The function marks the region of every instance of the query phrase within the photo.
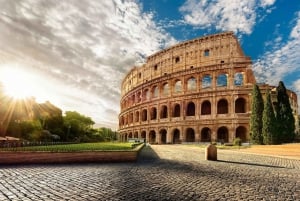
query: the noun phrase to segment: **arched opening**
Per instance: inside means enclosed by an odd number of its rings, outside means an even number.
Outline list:
[[[138,132],[134,132],[134,134],[133,138],[138,138]]]
[[[187,128],[186,131],[186,142],[195,142],[195,134],[194,129],[190,128]]]
[[[223,99],[222,99],[218,101],[217,108],[217,114],[227,114],[228,112],[228,104],[227,100]]]
[[[180,131],[178,129],[174,129],[173,134],[173,138],[172,142],[173,144],[177,144],[181,143],[180,138]]]
[[[223,143],[229,142],[228,141],[228,129],[224,126],[222,127],[220,127],[217,132],[217,141]]]
[[[174,86],[174,92],[177,93],[181,92],[182,91],[182,87],[181,80],[176,80]]]
[[[143,109],[142,112],[142,121],[147,121],[147,109]]]
[[[161,106],[160,118],[163,119],[163,118],[167,118],[168,116],[168,111],[166,110],[168,110],[166,105],[162,105],[164,106]]]
[[[141,138],[145,139],[144,140],[145,142],[146,138],[146,131],[142,131],[141,134]]]
[[[124,135],[124,142],[127,142],[128,140],[128,136],[126,132]]]
[[[173,112],[173,117],[180,117],[180,105],[179,104],[175,104]]]
[[[152,144],[156,143],[156,134],[154,130],[151,130],[149,133],[149,143]]]
[[[137,103],[141,102],[141,92],[138,92],[137,95]]]
[[[139,122],[140,115],[138,110],[137,112],[136,110],[135,117],[135,122]]]
[[[211,140],[211,130],[207,127],[206,127],[202,129],[201,132],[201,142],[210,142]]]
[[[150,98],[150,93],[149,89],[145,89],[143,92],[143,101],[151,99]]]
[[[163,130],[160,130],[160,140],[161,144],[166,144],[167,140],[167,131],[165,129],[161,129]]]
[[[164,83],[163,86],[162,95],[164,96],[168,96],[169,94],[169,87],[168,83]]]
[[[196,90],[197,86],[196,88],[196,79],[193,77],[192,77],[188,79],[187,84],[187,89],[188,91],[192,91]]]
[[[189,102],[187,106],[186,115],[187,116],[195,116],[195,104],[193,102]]]
[[[219,87],[223,86],[227,86],[227,75],[225,74],[220,74],[217,78],[217,86]]]
[[[158,86],[154,86],[152,90],[152,96],[153,98],[157,98],[159,95],[159,91]]]
[[[234,78],[234,85],[237,86],[242,86],[244,81],[243,80],[243,73],[239,72],[237,73],[235,73]]]
[[[201,106],[201,115],[210,115],[211,113],[211,103],[207,100],[203,102]]]
[[[244,126],[240,126],[236,128],[236,132],[235,136],[236,138],[240,138],[242,142],[247,142],[247,130]]]
[[[235,113],[246,113],[246,102],[244,98],[238,98],[235,102]]]
[[[152,120],[158,119],[157,118],[157,110],[154,106],[152,109],[151,107],[150,118]]]
[[[133,103],[130,105],[134,105],[135,103],[135,99],[136,101],[135,95],[132,95],[131,102]]]
[[[133,113],[130,113],[129,116],[129,124],[133,123]]]
[[[128,138],[132,138],[133,136],[134,135],[130,132],[128,135]]]
[[[202,79],[202,88],[207,88],[211,87],[211,79],[212,81],[211,75],[205,75]]]

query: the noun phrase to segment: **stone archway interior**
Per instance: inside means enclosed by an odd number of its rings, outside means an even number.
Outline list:
[[[177,129],[176,128],[173,132],[173,144],[177,144],[180,143],[180,131]]]
[[[163,128],[160,132],[161,139],[161,143],[164,144],[168,143],[167,142],[167,131],[164,129]]]
[[[225,143],[229,142],[228,141],[228,129],[225,127],[220,127],[218,130],[217,134],[217,138],[218,142]]]
[[[206,127],[207,128],[203,128],[201,132],[201,142],[210,142],[211,140],[211,130],[210,129]]]
[[[189,127],[186,131],[186,142],[195,142],[195,134],[194,129],[190,128]]]
[[[239,126],[236,130],[236,136],[234,137],[239,138],[243,141],[241,142],[247,142],[247,129],[243,126]]]

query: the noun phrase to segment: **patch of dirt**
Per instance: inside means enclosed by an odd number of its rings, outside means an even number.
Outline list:
[[[295,159],[300,160],[300,143],[294,143],[296,144],[292,144],[274,145],[252,145],[250,146],[252,147],[239,150],[241,152],[249,153],[266,155],[275,156],[279,156],[281,157]]]

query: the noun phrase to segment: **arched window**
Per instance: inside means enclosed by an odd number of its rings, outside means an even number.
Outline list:
[[[243,73],[235,73],[234,78],[234,85],[238,86],[242,86],[244,81],[243,80]]]
[[[143,98],[144,102],[145,100],[149,100],[150,98],[150,93],[149,89],[145,89],[143,92]]]
[[[212,81],[211,75],[205,75],[202,79],[202,88],[207,88],[211,87],[211,79]]]
[[[166,105],[162,105],[164,106],[161,106],[160,118],[163,119],[163,118],[167,118],[168,116],[167,106]]]
[[[236,132],[235,136],[236,138],[240,138],[242,141],[243,142],[247,142],[248,138],[247,140],[247,130],[244,126],[240,126],[236,128]]]
[[[153,98],[157,98],[159,94],[159,90],[157,86],[154,86],[152,92],[152,96]]]
[[[206,57],[210,55],[210,52],[207,48],[204,52],[204,56]]]
[[[224,126],[220,127],[217,131],[217,141],[222,142],[220,143],[224,143],[228,142],[228,129]]]
[[[137,95],[137,103],[141,102],[141,96],[142,98],[141,93],[142,92],[138,92]]]
[[[173,117],[180,117],[180,105],[179,104],[175,104],[173,112]]]
[[[129,116],[129,124],[132,123],[133,123],[133,113],[130,113]]]
[[[196,79],[193,77],[192,77],[188,79],[187,84],[187,89],[188,91],[192,91],[196,90],[197,86],[196,85]]]
[[[186,142],[195,142],[195,133],[193,128],[187,128],[186,131]]]
[[[195,104],[193,102],[189,102],[187,106],[186,115],[187,116],[195,116]]]
[[[177,93],[181,92],[182,91],[182,87],[181,80],[176,80],[175,83],[174,88],[174,92]]]
[[[246,102],[244,98],[238,98],[235,102],[235,113],[246,113]]]
[[[211,130],[208,128],[206,127],[202,129],[201,132],[201,142],[210,142],[211,140]]]
[[[163,86],[163,91],[162,95],[164,96],[168,96],[169,94],[169,87],[168,83],[164,83]]]
[[[222,99],[218,101],[217,108],[217,114],[227,114],[228,112],[228,104],[227,100],[223,99]]]
[[[211,103],[210,102],[206,100],[206,101],[203,102],[201,106],[201,115],[207,115],[211,114]]]
[[[227,75],[225,74],[220,74],[217,78],[217,86],[219,87],[223,86],[227,86]]]
[[[139,122],[140,114],[139,116],[139,111],[136,111],[135,116],[135,122]]]
[[[152,109],[151,107],[150,115],[150,119],[153,120],[157,119],[157,110],[154,106]]]
[[[147,109],[143,109],[145,110],[142,110],[142,121],[147,121]]]

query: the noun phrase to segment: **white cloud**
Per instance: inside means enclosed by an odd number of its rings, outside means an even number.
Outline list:
[[[180,9],[184,16],[185,23],[201,28],[214,28],[218,30],[227,31],[233,31],[237,33],[251,34],[257,18],[259,10],[267,9],[274,4],[275,0],[262,0],[258,3],[257,0],[219,0],[209,1],[187,0]]]
[[[260,57],[253,65],[253,69],[256,76],[258,82],[264,82],[275,85],[281,80],[284,80],[287,76],[292,75],[297,73],[300,74],[300,68],[299,70],[300,63],[300,59],[299,55],[300,49],[300,11],[295,20],[295,24],[290,34],[288,42],[283,42],[281,38],[277,38],[273,41],[273,48]]]
[[[97,123],[117,126],[117,115],[119,111],[120,84],[125,74],[137,62],[142,62],[144,57],[176,41],[155,24],[152,13],[144,13],[136,0],[121,0],[105,1],[91,0],[87,1],[75,0],[58,1],[54,0],[43,0],[37,1],[33,0],[13,1],[0,0],[0,19],[0,39],[1,43],[0,58],[0,69],[2,64],[13,63],[21,64],[27,63],[22,67],[29,71],[33,70],[37,73],[46,81],[51,83],[47,89],[48,93],[60,97],[58,106],[65,110],[76,110],[93,118]]]

